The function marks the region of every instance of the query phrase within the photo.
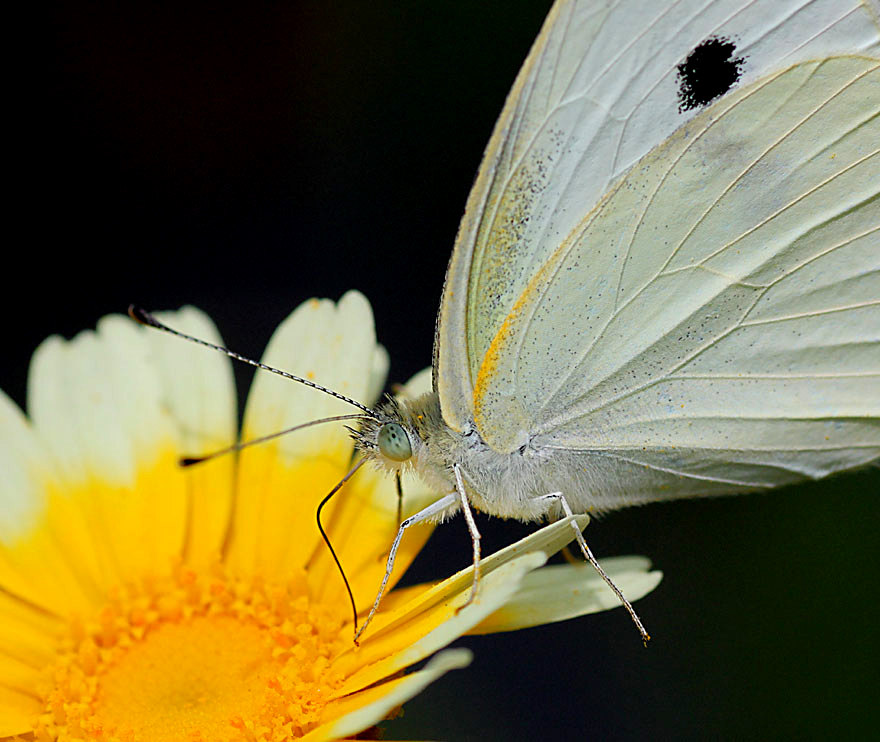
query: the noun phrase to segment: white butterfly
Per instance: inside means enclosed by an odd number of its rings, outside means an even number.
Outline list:
[[[401,537],[410,525],[463,511],[474,540],[474,593],[481,552],[472,510],[526,521],[677,498],[764,490],[869,464],[880,459],[880,17],[877,0],[683,0],[664,3],[630,0],[559,0],[552,9],[515,83],[489,142],[451,257],[436,326],[432,392],[413,400],[389,400],[373,409],[301,377],[284,374],[360,408],[366,416],[355,440],[365,459],[391,471],[414,470],[445,496],[403,521],[391,549],[384,579],[361,634],[379,606]],[[647,634],[631,606],[601,570],[572,519],[579,546],[629,610],[645,639]],[[151,316],[135,313],[139,320],[161,327]]]
[[[357,437],[364,455],[388,469],[412,468],[447,495],[402,523],[389,563],[406,526],[463,510],[474,539],[474,560],[479,563],[479,537],[470,509],[521,521],[682,497],[763,490],[868,464],[880,457],[880,37],[878,5],[857,0],[744,0],[657,2],[560,0],[553,7],[507,99],[471,192],[447,273],[436,329],[432,393],[416,400],[381,404]],[[585,555],[596,564],[578,532]]]

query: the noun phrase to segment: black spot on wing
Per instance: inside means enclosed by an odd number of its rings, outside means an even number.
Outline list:
[[[736,44],[728,38],[712,36],[708,38],[695,48],[677,68],[679,111],[683,112],[702,107],[731,90],[741,77],[744,58],[735,56]]]

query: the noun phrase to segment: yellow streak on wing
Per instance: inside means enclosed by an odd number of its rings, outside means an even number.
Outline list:
[[[569,0],[561,0],[553,5],[509,93],[483,155],[476,180],[469,194],[445,277],[440,308],[435,329],[434,358],[434,383],[440,397],[444,421],[454,430],[462,430],[470,411],[470,395],[477,396],[473,389],[483,360],[475,356],[477,342],[474,319],[468,308],[475,303],[470,299],[478,289],[475,278],[480,273],[480,262],[486,250],[477,249],[481,221],[494,211],[493,205],[488,203],[501,152],[515,123],[513,119],[536,65],[540,63],[552,31],[560,21],[562,15],[571,11],[573,6]]]

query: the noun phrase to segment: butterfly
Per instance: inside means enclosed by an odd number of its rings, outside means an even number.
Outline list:
[[[443,495],[401,523],[374,606],[357,634],[364,631],[380,603],[402,535],[410,525],[463,513],[473,537],[476,593],[481,542],[472,511],[530,522],[678,498],[760,491],[863,466],[880,458],[880,32],[878,5],[860,0],[734,0],[645,3],[634,0],[560,0],[554,4],[516,80],[492,134],[464,213],[447,271],[435,330],[432,391],[417,399],[388,399],[366,413],[354,439],[365,460],[391,472],[414,471]],[[605,576],[572,520],[582,552]],[[612,584],[644,636],[648,635],[629,603]]]
[[[421,399],[381,404],[356,437],[366,457],[391,470],[411,467],[446,494],[402,526],[463,510],[478,545],[470,509],[524,521],[684,497],[759,491],[868,464],[880,456],[880,36],[876,8],[857,1],[556,2],[512,88],[488,145],[466,207],[447,272],[435,332],[432,392]]]

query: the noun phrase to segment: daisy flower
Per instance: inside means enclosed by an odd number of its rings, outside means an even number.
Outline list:
[[[470,569],[439,583],[392,590],[358,647],[354,644],[349,596],[315,524],[316,506],[351,467],[354,443],[340,423],[316,426],[184,469],[178,459],[218,451],[238,440],[234,385],[228,358],[143,327],[122,316],[109,316],[70,342],[51,337],[34,353],[28,385],[28,417],[0,393],[0,736],[42,740],[175,741],[342,739],[374,726],[447,671],[468,664],[468,651],[443,648],[462,634],[512,630],[617,606],[617,599],[588,568],[541,565],[571,538],[570,524],[563,520],[484,560],[479,598],[468,605]],[[375,401],[384,385],[389,359],[375,339],[370,304],[354,291],[338,302],[312,300],[299,307],[278,329],[266,353],[265,362],[318,381],[366,404]],[[393,481],[364,467],[325,508],[323,521],[361,609],[371,606],[397,526],[397,492]],[[244,412],[241,439],[250,440],[305,421],[351,412],[340,400],[268,374],[257,374]],[[639,557],[605,563],[615,580],[634,600],[654,588],[660,577]],[[160,318],[181,331],[220,343],[216,329],[200,311],[187,308]],[[430,535],[429,525],[406,532],[393,576],[397,580]],[[403,515],[416,512],[437,495],[413,477],[404,481]],[[423,372],[403,392],[417,394],[430,380]]]

